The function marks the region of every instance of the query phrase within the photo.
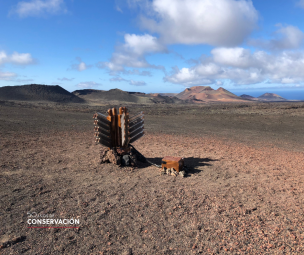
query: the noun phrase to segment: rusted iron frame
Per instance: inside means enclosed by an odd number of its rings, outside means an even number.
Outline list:
[[[137,124],[138,122],[143,121],[144,121],[144,118],[142,117],[140,117],[134,120],[129,122],[129,125],[130,127]]]
[[[130,138],[131,139],[138,134],[140,134],[137,132],[141,130],[141,132],[145,130],[144,129],[143,126],[141,126],[139,127],[133,131],[129,134]]]
[[[136,123],[136,124],[129,128],[129,133],[131,133],[140,126],[143,125],[144,125],[144,121],[143,121]]]
[[[144,131],[142,131],[142,132],[138,134],[134,137],[131,139],[130,138],[130,143],[134,142],[143,136],[144,136]]]
[[[102,122],[106,125],[110,125],[110,124],[109,120],[99,116],[97,116],[96,115],[95,120],[98,120]]]
[[[130,120],[131,121],[132,121],[136,118],[139,117],[143,117],[144,115],[142,110],[140,113],[136,115],[131,117]]]
[[[111,128],[112,127],[108,126],[102,122],[98,120],[94,120],[95,127],[96,126],[100,127],[106,130],[111,130]]]
[[[108,134],[109,136],[110,134],[110,128],[108,129],[104,129],[103,127],[99,126],[95,126],[94,129],[95,132],[107,132]]]

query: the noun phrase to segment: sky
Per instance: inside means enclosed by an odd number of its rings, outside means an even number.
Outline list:
[[[142,0],[12,0],[0,2],[0,86],[9,86],[29,84],[59,85],[70,92],[81,89],[92,89],[107,90],[116,88],[128,91],[151,93],[179,93],[189,86],[210,86],[215,89],[222,87],[233,92],[241,93],[262,91],[266,92],[281,91],[281,95],[288,91],[304,99],[304,0]]]

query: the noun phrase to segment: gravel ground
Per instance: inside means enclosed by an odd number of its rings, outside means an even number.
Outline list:
[[[135,147],[150,160],[158,164],[165,155],[182,156],[190,170],[186,178],[161,175],[158,168],[144,164],[136,168],[124,168],[109,164],[99,164],[100,145],[94,145],[92,116],[96,108],[73,105],[42,105],[24,103],[2,102],[0,106],[0,184],[0,221],[2,225],[0,232],[0,254],[224,254],[304,254],[303,206],[304,154],[303,142],[304,104],[298,103],[236,105],[190,106],[185,107],[175,106],[129,106],[131,112],[137,113],[143,107],[146,114],[146,136],[134,143]],[[41,229],[29,228],[27,212],[51,215],[58,219],[79,219],[80,223],[75,229]],[[105,111],[109,106],[105,106],[99,111]]]

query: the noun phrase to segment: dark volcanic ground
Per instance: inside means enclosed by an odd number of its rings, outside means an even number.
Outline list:
[[[155,166],[142,165],[138,168],[122,168],[109,164],[99,165],[100,145],[94,145],[92,115],[96,110],[105,112],[110,106],[96,108],[85,105],[39,104],[1,101],[0,106],[0,200],[0,238],[0,254],[220,254],[303,254],[304,236],[303,220],[304,142],[304,103],[271,103],[229,104],[202,106],[161,105],[157,106],[136,105],[128,106],[132,115],[144,110],[147,135],[133,145],[152,161],[159,164],[162,157],[168,155],[185,157],[185,162],[190,168],[190,174],[185,178],[161,175]],[[35,212],[43,214],[54,214],[55,218],[80,218],[80,229],[29,229],[27,223],[28,217],[27,212]]]

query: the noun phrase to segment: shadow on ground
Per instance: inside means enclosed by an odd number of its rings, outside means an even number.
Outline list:
[[[184,159],[184,163],[188,170],[187,173],[187,175],[190,175],[204,171],[199,167],[207,166],[211,166],[213,165],[208,162],[216,161],[220,161],[218,159],[204,158],[198,158],[190,157]]]

